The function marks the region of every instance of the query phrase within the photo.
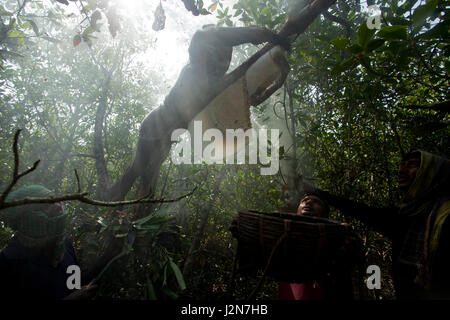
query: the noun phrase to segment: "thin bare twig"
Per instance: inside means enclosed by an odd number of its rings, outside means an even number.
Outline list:
[[[35,170],[39,164],[40,160],[38,160],[34,163],[32,167],[19,174],[19,161],[18,144],[18,140],[20,133],[23,130],[19,129],[15,132],[13,146],[14,160],[14,164],[12,181],[4,191],[0,197],[0,203],[3,203],[7,196],[18,181],[20,178]]]

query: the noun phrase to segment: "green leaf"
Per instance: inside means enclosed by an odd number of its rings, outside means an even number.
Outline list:
[[[21,31],[17,30],[13,30],[8,33],[8,37],[13,38],[19,37],[22,33]]]
[[[162,282],[163,286],[166,286],[167,282],[167,263],[165,263],[164,266],[163,273],[163,277]]]
[[[362,53],[364,49],[359,45],[357,44],[355,44],[349,47],[345,48],[345,50],[353,54],[358,54]]]
[[[270,7],[266,6],[263,10],[262,8],[261,15],[269,15],[270,13]]]
[[[342,62],[342,66],[344,71],[353,67],[357,65],[358,63],[356,58],[354,57],[347,59]]]
[[[446,60],[444,63],[446,70],[447,74],[450,74],[450,60]]]
[[[382,38],[386,40],[407,40],[407,30],[406,26],[400,25],[395,25],[393,26],[387,26],[381,29],[377,34],[380,38]]]
[[[159,225],[155,226],[157,225],[140,226],[142,225],[134,227],[138,230],[145,231],[156,231],[160,229],[160,226]]]
[[[157,300],[157,298],[155,290],[152,282],[150,278],[148,276],[147,278],[147,285],[148,299],[151,300]]]
[[[446,20],[436,25],[431,29],[418,36],[418,38],[423,39],[435,39],[439,38],[448,39],[449,37],[450,20]]]
[[[32,20],[27,20],[30,24],[34,32],[38,37],[39,34],[39,29],[36,23]]]
[[[385,42],[385,40],[383,39],[371,39],[367,45],[366,51],[369,52],[370,52],[378,48],[384,44]]]
[[[178,299],[178,295],[170,289],[167,287],[163,287],[162,286],[161,291],[165,294],[170,298],[174,300]]]
[[[214,12],[216,9],[218,4],[217,0],[216,2],[213,2],[208,8],[208,9],[210,12]]]
[[[86,36],[89,36],[90,35],[95,31],[93,27],[91,26],[88,27],[84,30],[82,34]]]
[[[137,220],[132,223],[133,226],[138,229],[144,229],[149,228],[149,225],[148,225],[144,227],[143,225],[149,222],[150,222],[150,225],[159,225],[163,223],[167,222],[167,218],[162,216],[156,216],[153,214],[149,214],[149,215],[143,218]]]
[[[356,57],[352,57],[350,58],[345,60],[341,63],[337,63],[332,69],[331,72],[332,75],[337,75],[357,65],[357,59]]]
[[[409,21],[402,17],[397,16],[393,17],[390,17],[388,21],[394,25],[405,25],[405,26],[409,25]]]
[[[339,50],[344,50],[346,46],[350,43],[350,40],[346,38],[338,38],[331,40],[331,42],[336,49]]]
[[[21,22],[20,27],[23,29],[32,29],[32,25],[27,21],[26,21],[22,23]]]
[[[358,30],[358,35],[357,42],[361,47],[365,48],[371,38],[372,38],[376,31],[376,29],[370,29],[368,28],[366,22],[362,23]]]
[[[116,234],[115,237],[118,238],[123,238],[127,236],[129,234],[127,233],[123,233],[119,234]]]
[[[398,56],[397,61],[399,65],[406,65],[408,62],[410,57],[414,56],[414,51],[410,48],[403,48],[405,49],[401,50]]]
[[[406,46],[405,42],[401,41],[390,41],[388,47],[388,51],[394,56],[396,56],[400,50],[404,48]]]
[[[177,280],[179,286],[181,290],[185,290],[186,289],[186,285],[184,279],[184,278],[178,266],[173,262],[172,258],[170,258],[169,262],[172,269],[174,273]]]
[[[427,1],[427,3],[415,9],[412,16],[411,20],[412,20],[414,26],[419,26],[423,25],[426,21],[427,18],[430,17],[437,8],[438,0],[429,0],[431,1]]]

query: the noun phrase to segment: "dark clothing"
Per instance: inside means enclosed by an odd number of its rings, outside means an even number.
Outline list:
[[[424,249],[425,245],[424,236],[426,231],[428,215],[422,214],[411,216],[400,215],[398,207],[384,208],[375,208],[330,194],[324,191],[320,191],[321,198],[325,199],[333,206],[342,211],[344,215],[349,215],[361,221],[378,232],[392,239],[392,273],[397,299],[437,299],[441,298],[450,299],[450,254],[450,221],[445,221],[440,232],[440,239],[438,248],[433,261],[431,283],[431,291],[426,291],[421,283],[417,281],[417,274],[424,271]]]
[[[33,255],[33,251],[23,246],[16,238],[12,238],[7,247],[0,252],[0,285],[2,298],[13,299],[62,299],[71,293],[76,290],[69,290],[66,283],[67,279],[71,274],[66,274],[67,268],[71,265],[78,265],[74,249],[70,241],[65,237],[64,244],[65,249],[62,261],[55,267],[41,257]]]

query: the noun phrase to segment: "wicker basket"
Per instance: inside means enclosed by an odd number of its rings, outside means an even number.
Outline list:
[[[334,256],[351,232],[346,225],[332,220],[286,213],[263,213],[255,211],[239,211],[238,230],[239,234],[238,243],[238,270],[242,273],[253,272],[258,269],[266,269],[266,274],[273,277],[278,281],[297,282],[303,282],[307,280],[316,280],[328,272]]]

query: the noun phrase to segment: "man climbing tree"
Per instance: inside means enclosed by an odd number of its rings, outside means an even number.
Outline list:
[[[122,200],[140,175],[142,180],[141,193],[146,194],[153,192],[162,162],[166,159],[171,147],[171,132],[178,128],[187,128],[188,124],[200,111],[229,85],[239,78],[260,56],[269,50],[270,46],[262,49],[224,79],[229,66],[233,46],[246,43],[259,44],[265,42],[281,45],[285,48],[289,48],[289,42],[294,40],[296,36],[308,27],[320,13],[327,9],[336,0],[317,0],[312,2],[299,0],[290,12],[286,23],[278,35],[264,28],[251,27],[247,28],[227,28],[209,27],[199,31],[193,36],[189,49],[190,62],[182,71],[177,81],[161,106],[152,111],[143,121],[141,125],[139,139],[135,157],[132,163],[123,175],[110,190],[110,200]]]
[[[230,28],[217,27],[209,25],[196,32],[191,41],[189,48],[190,63],[183,68],[177,81],[165,100],[163,105],[150,113],[142,122],[135,160],[121,181],[124,185],[133,183],[135,178],[140,175],[142,179],[143,193],[153,189],[157,178],[155,171],[166,158],[171,146],[170,133],[175,128],[185,128],[198,111],[197,107],[211,89],[224,75],[229,67],[232,56],[232,47],[246,43],[259,44],[265,42],[282,45],[289,49],[289,42],[267,29],[254,27]],[[114,197],[119,198],[124,196],[125,189],[119,190],[114,190]]]

